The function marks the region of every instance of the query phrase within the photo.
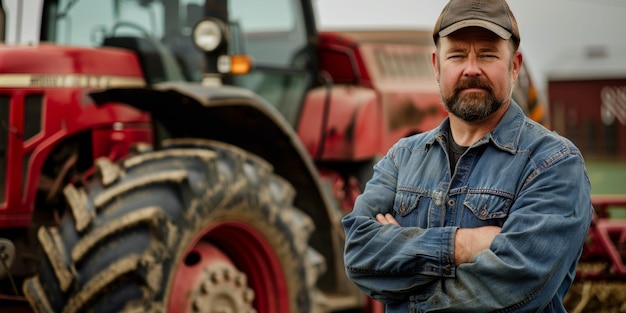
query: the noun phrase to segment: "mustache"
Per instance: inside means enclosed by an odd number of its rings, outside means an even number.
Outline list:
[[[492,89],[492,88],[488,81],[485,80],[479,77],[470,77],[472,78],[468,78],[461,80],[455,89],[455,92],[458,93],[465,89],[476,88],[484,89],[485,90],[491,93]]]

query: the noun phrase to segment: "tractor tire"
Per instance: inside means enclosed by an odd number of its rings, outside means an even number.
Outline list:
[[[227,144],[206,140],[180,139],[165,142],[163,150],[151,151],[130,157],[117,165],[103,158],[98,160],[94,177],[80,189],[70,185],[64,190],[69,206],[68,212],[58,227],[40,227],[38,236],[46,256],[38,274],[24,282],[23,291],[35,312],[213,312],[252,313],[315,312],[323,305],[314,284],[325,267],[324,258],[307,244],[314,227],[312,220],[292,205],[295,192],[289,183],[274,174],[271,166],[262,159]]]

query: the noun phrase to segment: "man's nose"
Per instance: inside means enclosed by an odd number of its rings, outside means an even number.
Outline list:
[[[479,76],[481,72],[477,56],[471,55],[467,57],[464,71],[464,75],[470,77]]]

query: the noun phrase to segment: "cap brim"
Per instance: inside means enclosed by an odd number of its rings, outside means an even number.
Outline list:
[[[447,27],[439,32],[439,37],[444,37],[460,29],[473,26],[480,27],[487,29],[491,31],[503,39],[508,40],[512,35],[509,31],[498,25],[488,21],[482,20],[474,19],[472,20],[466,20],[455,23]]]

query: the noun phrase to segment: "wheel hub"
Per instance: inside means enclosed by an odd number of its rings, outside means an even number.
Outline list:
[[[226,255],[214,246],[205,242],[199,242],[186,257],[184,261],[178,268],[177,281],[173,289],[172,300],[174,307],[186,308],[188,312],[201,313],[255,313],[258,311],[253,306],[255,295],[254,291],[248,287],[246,274],[238,270]]]
[[[217,264],[206,270],[202,277],[198,290],[193,291],[192,312],[211,313],[254,313],[257,311],[251,306],[254,299],[254,292],[246,286],[247,280],[246,275],[229,264]]]

